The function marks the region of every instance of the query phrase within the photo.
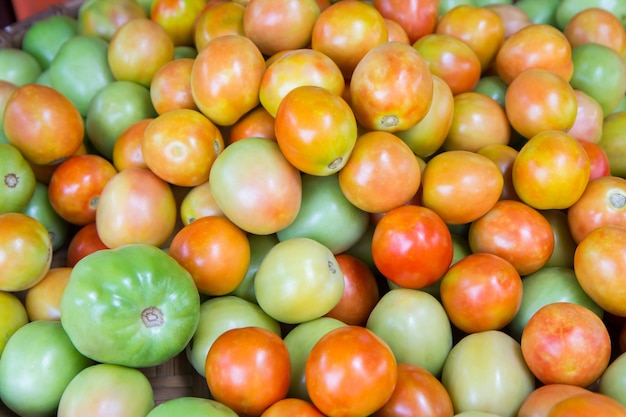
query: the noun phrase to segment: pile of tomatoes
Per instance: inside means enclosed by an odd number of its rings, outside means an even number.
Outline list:
[[[0,401],[18,416],[330,416],[482,416],[501,417],[626,416],[626,5],[618,2],[569,0],[177,0],[86,0],[74,15],[46,16],[26,28],[19,46],[0,49],[0,250]],[[157,405],[145,369],[163,364],[182,354],[205,381],[209,396],[171,398]]]

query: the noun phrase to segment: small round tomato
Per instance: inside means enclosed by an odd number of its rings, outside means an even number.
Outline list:
[[[597,143],[601,140],[604,115],[603,110],[598,101],[583,91],[574,89],[574,93],[576,97],[577,105],[577,114],[573,124],[567,133],[579,140],[598,144]]]
[[[161,26],[170,38],[173,44],[177,46],[194,44],[194,31],[197,18],[206,5],[206,0],[153,0],[151,5],[150,14],[150,19]]]
[[[143,157],[142,148],[143,136],[146,128],[154,118],[145,118],[132,123],[118,136],[113,147],[112,156],[112,162],[116,169],[119,171],[129,167],[148,168]]]
[[[185,109],[198,110],[193,98],[191,90],[191,71],[194,61],[192,58],[180,58],[167,62],[159,67],[152,78],[150,85],[150,94],[152,103],[156,111],[159,115],[171,110],[184,108]]]
[[[396,21],[388,18],[384,18],[388,34],[388,41],[392,42],[395,41],[410,44],[410,41],[405,29]]]
[[[388,279],[401,287],[417,289],[425,287],[439,280],[447,270],[451,263],[453,255],[453,246],[450,232],[444,220],[432,210],[426,207],[411,205],[406,205],[391,210],[384,215],[377,224],[372,239],[372,256],[377,269]]]
[[[249,137],[258,137],[276,141],[275,130],[275,119],[263,106],[259,105],[245,115],[233,125],[230,128],[227,140],[227,144]]]
[[[200,51],[209,41],[220,36],[227,35],[245,35],[243,24],[243,18],[245,9],[245,5],[236,2],[228,1],[222,1],[218,4],[205,7],[202,12],[198,15],[194,31],[194,43],[196,50]]]
[[[533,24],[533,22],[527,13],[521,8],[514,4],[495,2],[487,5],[486,7],[495,12],[499,15],[504,25],[504,38],[506,39],[524,27]]]
[[[342,326],[327,333],[313,347],[306,361],[305,374],[307,389],[314,405],[325,415],[359,416],[370,415],[384,405],[390,398],[396,385],[398,372],[396,359],[388,345],[371,331],[362,326]]]
[[[286,397],[289,388],[290,378],[290,363],[289,352],[281,337],[266,329],[259,327],[232,328],[218,336],[211,346],[206,357],[205,369],[207,385],[212,395],[215,399],[231,408],[239,414],[251,416],[259,416],[274,403]],[[255,392],[253,396],[249,396],[251,392]]]
[[[182,200],[179,207],[181,220],[183,225],[187,225],[200,218],[207,216],[224,216],[223,212],[216,202],[211,191],[210,183],[209,181],[191,188],[185,195]]]
[[[60,320],[60,306],[62,297],[66,286],[69,280],[72,267],[54,267],[49,270],[42,280],[32,287],[28,289],[25,295],[24,304],[30,321],[43,320]]]
[[[95,251],[108,248],[102,241],[98,234],[95,221],[80,228],[72,237],[68,245],[66,259],[66,266],[72,267],[82,258]]]
[[[434,32],[438,19],[439,1],[433,0],[374,0],[373,5],[384,17],[399,23],[406,33],[410,44],[412,44],[422,37],[426,35]]]
[[[567,23],[563,32],[573,47],[586,43],[592,42],[602,44],[613,49],[622,56],[626,58],[626,30],[617,15],[606,9],[599,7],[589,7],[575,14]]]

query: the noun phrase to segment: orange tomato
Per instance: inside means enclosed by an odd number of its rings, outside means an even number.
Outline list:
[[[206,8],[199,14],[194,30],[194,44],[197,51],[200,51],[209,41],[220,36],[227,35],[245,35],[243,24],[243,19],[245,6],[231,1],[226,1],[219,4]]]
[[[156,112],[160,115],[168,111],[183,108],[188,109],[197,110],[191,91],[191,71],[194,61],[192,58],[181,58],[166,63],[157,70],[152,79],[150,86],[150,94],[152,103]]]
[[[259,137],[271,140],[276,141],[275,130],[275,118],[262,106],[257,106],[231,126],[228,135],[228,144],[235,142],[235,141],[250,137]]]
[[[128,126],[118,137],[114,144],[112,156],[112,162],[116,169],[119,171],[129,167],[147,168],[141,149],[144,133],[147,126],[152,122],[153,118],[145,118],[137,121]]]
[[[532,391],[529,396],[525,399],[520,408],[518,413],[518,417],[547,417],[551,408],[559,402],[574,395],[589,392],[584,388],[567,384],[547,384],[539,387]]]
[[[43,320],[60,320],[60,309],[61,299],[70,276],[72,269],[71,267],[54,267],[49,270],[42,280],[32,287],[27,290],[24,299],[24,304],[30,321]]]
[[[413,43],[423,36],[434,32],[439,16],[439,0],[374,0],[372,5],[386,18],[395,21],[404,29],[409,39],[409,44]]]
[[[388,34],[388,41],[392,42],[394,41],[403,43],[410,44],[410,39],[409,41],[408,35],[403,27],[398,23],[394,20],[386,18],[384,18]]]
[[[283,98],[278,108],[275,120],[275,135],[281,151],[287,160],[300,171],[312,175],[330,175],[337,172],[346,165],[355,145],[357,136],[357,124],[353,113],[349,105],[337,94],[323,87],[304,85],[293,89]]]
[[[199,14],[203,11],[206,4],[206,0],[154,0],[151,5],[150,14],[150,19],[162,26],[168,35],[176,46],[186,45],[190,46],[194,44],[194,30],[196,21]]]
[[[98,234],[95,221],[80,228],[72,237],[68,245],[65,265],[68,267],[73,267],[82,258],[95,251],[108,248],[102,241]]]
[[[571,46],[575,47],[582,44],[592,42],[604,45],[614,50],[623,57],[626,57],[626,31],[620,19],[613,13],[608,10],[598,7],[591,7],[582,10],[573,16],[567,23],[563,31]]]
[[[547,415],[547,417],[590,417],[601,416],[626,417],[626,409],[619,403],[615,400],[605,395],[595,392],[585,392],[587,393],[577,394],[567,398],[554,405]]]
[[[261,417],[290,417],[294,416],[303,417],[325,417],[311,402],[296,398],[285,398],[274,403],[261,414]]]
[[[521,8],[514,4],[500,3],[493,3],[485,6],[499,15],[504,25],[504,38],[506,39],[524,27],[533,24],[533,22],[527,13]]]

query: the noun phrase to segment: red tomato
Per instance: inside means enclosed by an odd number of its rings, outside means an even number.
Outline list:
[[[209,41],[220,36],[227,35],[240,35],[245,36],[243,24],[243,18],[245,9],[245,5],[230,1],[224,1],[211,7],[206,7],[198,16],[194,31],[194,45],[197,51],[200,51]]]
[[[448,269],[451,263],[453,255],[453,247],[451,235],[446,223],[432,210],[422,206],[406,205],[387,212],[376,225],[371,243],[373,260],[378,270],[389,280],[401,287],[417,289],[422,288],[434,283],[441,278]]]
[[[295,416],[302,417],[325,417],[314,405],[307,401],[297,398],[284,398],[284,399],[277,401],[264,411],[261,417],[291,417]]]
[[[389,346],[371,331],[362,326],[342,326],[327,333],[313,346],[306,360],[305,371],[306,388],[314,405],[324,414],[340,417],[353,417],[369,415],[383,406],[390,399],[395,387],[398,373],[396,360]]]
[[[592,142],[580,141],[590,161],[590,174],[589,181],[604,176],[610,176],[610,163],[605,150],[599,145]]]
[[[396,386],[391,397],[384,406],[374,413],[372,417],[405,417],[426,416],[453,417],[454,413],[451,399],[445,388],[439,380],[424,368],[410,363],[398,363],[398,376]]]
[[[626,260],[625,256],[626,250],[626,227],[608,225],[599,227],[589,232],[576,248],[574,258],[574,268],[578,281],[585,292],[601,307],[607,312],[620,316],[626,316]]]
[[[238,414],[252,417],[259,416],[273,404],[285,397],[288,391],[290,382],[290,363],[289,352],[283,340],[276,334],[266,329],[259,327],[243,327],[229,330],[218,336],[209,349],[206,359],[205,368],[207,384],[212,395],[216,400],[230,407]]]
[[[567,398],[556,404],[547,415],[547,417],[590,417],[603,416],[622,417],[626,416],[626,409],[615,400],[607,396],[594,392],[587,392],[589,393],[578,394]]]
[[[50,202],[55,211],[65,220],[73,224],[82,226],[95,221],[99,197],[105,185],[117,172],[113,164],[101,156],[93,154],[72,156],[61,163],[54,172],[51,177],[48,188],[48,193]]]
[[[151,5],[150,18],[164,28],[166,32],[176,46],[186,45],[190,46],[194,44],[194,30],[196,21],[199,14],[203,11],[206,4],[206,0],[154,0]]]
[[[42,280],[32,287],[27,290],[24,300],[24,304],[30,321],[43,320],[60,320],[60,309],[61,299],[73,268],[67,267],[54,267],[49,270]]]
[[[451,266],[441,280],[440,295],[442,303],[451,321],[457,328],[466,333],[473,333],[490,330],[500,330],[514,318],[521,306],[523,289],[520,275],[511,263],[500,257],[489,253],[473,253],[461,259]]]
[[[198,110],[193,98],[191,90],[191,71],[194,61],[192,58],[180,58],[163,64],[156,72],[153,77],[150,86],[150,95],[154,108],[159,115],[171,110],[184,108],[185,109]]]
[[[405,31],[409,39],[411,45],[421,37],[434,32],[438,20],[439,12],[439,0],[374,0],[373,5],[384,17],[390,19],[399,23]]]
[[[626,57],[626,31],[620,19],[617,15],[606,9],[599,7],[590,7],[582,10],[571,18],[563,30],[565,36],[573,47],[592,42],[604,45],[614,50],[623,57]]]
[[[66,264],[68,267],[72,267],[82,258],[95,251],[108,248],[102,241],[98,234],[95,221],[80,228],[73,236],[70,241],[67,249]]]
[[[577,113],[573,124],[567,133],[579,140],[595,143],[599,142],[602,136],[604,114],[601,105],[592,97],[580,90],[574,88],[574,93],[576,97],[577,107]]]
[[[424,171],[422,182],[422,204],[437,213],[447,224],[464,224],[474,221],[488,212],[499,199],[503,189],[504,179],[497,165],[487,157],[476,153],[463,150],[453,150],[438,154],[427,162]]]
[[[224,295],[235,290],[243,280],[247,272],[250,262],[251,250],[246,234],[226,218],[217,216],[207,216],[198,219],[188,224],[175,234],[169,247],[169,254],[189,271],[198,289],[201,293],[213,296]]]
[[[566,302],[555,302],[543,306],[532,315],[525,326],[521,336],[521,348],[524,359],[533,374],[544,384],[559,383],[587,387],[596,381],[602,374],[609,363],[611,352],[611,340],[607,328],[599,317],[593,312],[582,305]]]
[[[335,256],[337,262],[344,276],[344,290],[341,298],[335,307],[324,316],[334,318],[348,325],[356,325],[365,326],[368,318],[371,312],[378,302],[379,298],[379,292],[378,283],[372,270],[361,260],[355,256],[343,253]]]
[[[350,91],[351,105],[358,122],[367,129],[393,132],[401,130],[405,130],[414,125],[424,118],[428,111],[432,101],[433,87],[432,75],[425,60],[416,49],[409,45],[398,42],[387,42],[374,48],[360,60],[355,68],[350,81]]]
[[[338,174],[339,184],[344,195],[352,204],[364,211],[372,213],[382,213],[408,203],[414,196],[419,189],[421,178],[419,162],[406,143],[391,133],[378,131],[373,131],[361,135],[357,140],[350,158]]]
[[[245,115],[232,126],[229,131],[227,144],[249,137],[260,137],[276,141],[275,130],[275,119],[264,107],[260,105]]]
[[[143,137],[145,130],[154,118],[147,118],[135,122],[130,125],[120,134],[116,140],[113,148],[112,161],[116,169],[119,171],[129,167],[148,168],[143,157],[142,148]]]
[[[547,417],[554,405],[567,398],[576,395],[589,392],[584,388],[568,384],[561,384],[555,383],[540,386],[530,393],[522,404],[518,412],[518,417]]]
[[[499,256],[510,262],[522,276],[535,272],[546,264],[552,254],[554,246],[554,234],[551,226],[547,219],[539,212],[526,204],[515,200],[500,200],[483,216],[470,224],[468,235],[468,242],[473,253],[482,252],[491,253]]]

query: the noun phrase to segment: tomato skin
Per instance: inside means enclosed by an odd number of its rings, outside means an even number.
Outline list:
[[[563,31],[572,46],[575,47],[581,44],[593,42],[605,45],[613,49],[622,56],[626,58],[626,32],[623,25],[617,15],[608,10],[598,7],[589,7],[575,14],[567,23]]]
[[[562,384],[555,383],[540,386],[530,393],[528,397],[524,401],[521,406],[518,413],[518,417],[546,417],[553,406],[565,399],[575,395],[588,392],[586,389],[574,385],[566,384]]]
[[[397,381],[397,363],[391,350],[385,342],[365,327],[357,326],[343,326],[328,332],[314,345],[306,361],[305,372],[306,386],[313,403],[322,413],[339,417],[347,417],[369,415],[384,405],[391,396]]]
[[[151,99],[153,105],[158,115],[160,115],[168,111],[181,108],[197,110],[197,107],[192,97],[190,76],[194,61],[192,58],[180,58],[167,62],[158,68],[153,77],[149,86]]]
[[[204,8],[206,4],[206,0],[154,0],[151,5],[150,12],[150,19],[161,26],[171,39],[173,44],[177,46],[194,44],[194,30],[197,17]]]
[[[585,393],[574,395],[565,399],[554,405],[546,417],[583,417],[604,415],[609,416],[622,417],[626,416],[626,409],[615,400],[602,394],[594,392]]]
[[[406,32],[411,45],[421,37],[434,32],[438,19],[438,9],[439,1],[435,0],[374,0],[373,5],[383,16],[399,23]]]
[[[24,300],[24,304],[30,321],[43,320],[60,320],[60,305],[62,296],[70,276],[72,267],[53,267],[39,283],[27,290]]]
[[[101,240],[97,232],[97,227],[95,221],[82,227],[74,234],[69,242],[67,250],[66,263],[67,267],[72,267],[82,258],[91,253],[101,249],[109,249]]]
[[[324,417],[324,415],[313,405],[310,402],[296,398],[285,398],[278,401],[265,410],[261,417],[288,417],[292,416],[307,417]]]
[[[376,226],[372,240],[372,254],[374,262],[379,271],[388,279],[401,287],[417,289],[425,287],[437,281],[447,270],[452,260],[453,254],[453,247],[450,232],[442,219],[432,210],[425,207],[409,205],[399,207],[388,212],[383,216]]]
[[[263,106],[259,105],[244,116],[233,125],[230,129],[227,142],[229,144],[242,139],[250,137],[259,137],[271,140],[276,141],[275,132],[275,119]]]

